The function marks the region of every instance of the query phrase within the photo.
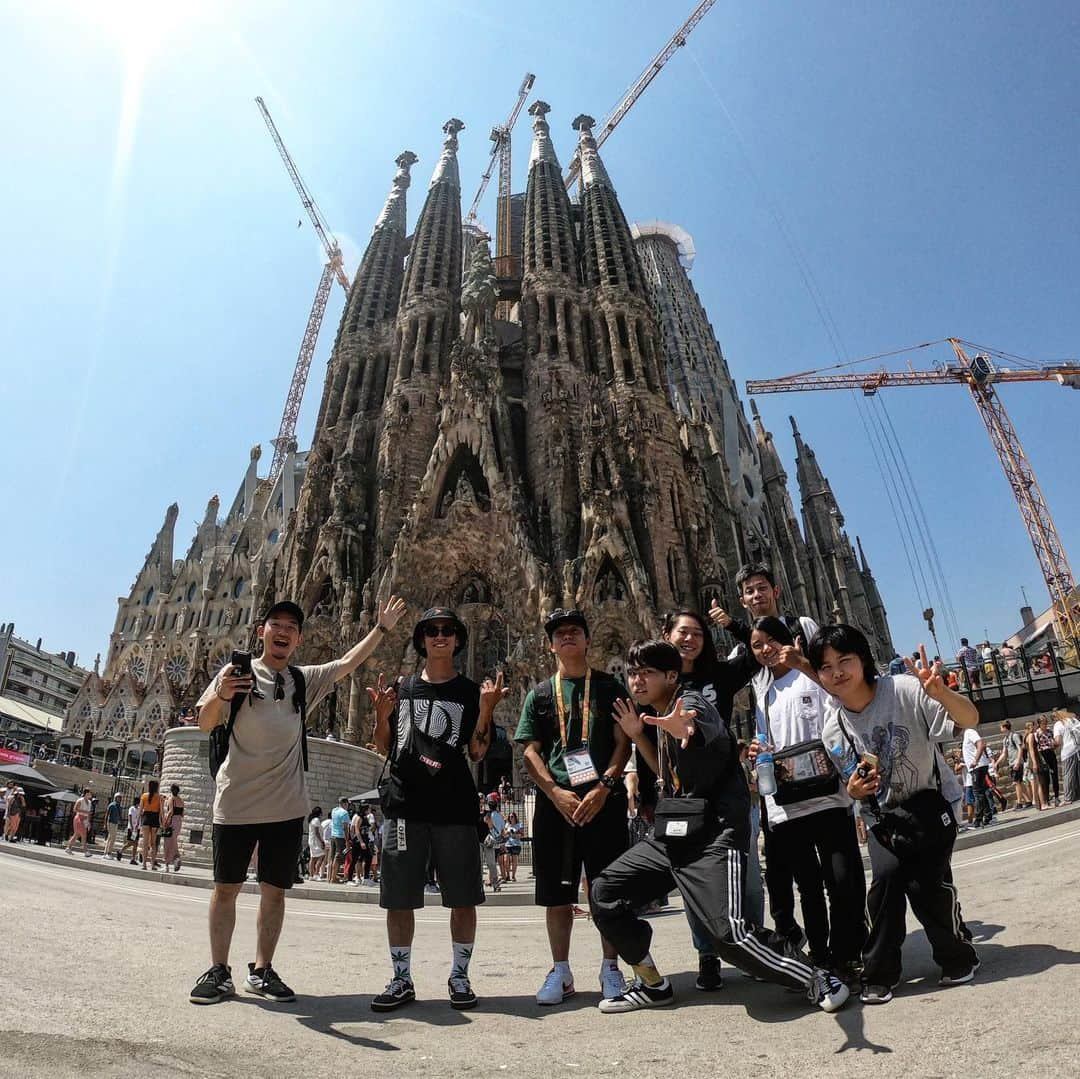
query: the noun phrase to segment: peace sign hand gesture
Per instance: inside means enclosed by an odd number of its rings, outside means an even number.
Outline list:
[[[385,722],[389,717],[396,703],[397,695],[395,686],[386,684],[384,675],[380,673],[375,687],[367,687],[366,691],[374,709],[378,723]]]
[[[481,702],[481,707],[492,711],[510,692],[510,688],[503,685],[503,673],[500,669],[497,673],[495,680],[488,678],[482,683],[480,696]]]
[[[686,749],[696,730],[696,726],[693,721],[696,717],[696,711],[685,707],[683,700],[679,698],[676,702],[674,709],[667,715],[658,717],[644,716],[644,722],[650,725],[660,727],[680,741],[681,748]]]
[[[910,658],[905,655],[904,661],[909,673],[915,675],[919,680],[924,691],[932,699],[940,703],[948,691],[942,673],[942,665],[940,661],[935,661],[932,666],[928,659],[925,644],[920,644],[919,653],[922,664],[921,668],[917,668]]]

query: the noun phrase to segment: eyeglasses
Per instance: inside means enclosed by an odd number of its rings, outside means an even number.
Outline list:
[[[443,637],[448,638],[456,636],[457,631],[455,626],[448,624],[433,625],[429,624],[424,627],[424,636],[428,638],[436,638]]]

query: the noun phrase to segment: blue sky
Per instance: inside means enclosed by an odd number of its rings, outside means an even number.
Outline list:
[[[0,419],[7,451],[0,536],[0,619],[88,663],[106,646],[118,595],[127,592],[170,502],[180,502],[176,555],[183,554],[211,493],[231,500],[253,444],[273,438],[322,261],[319,249],[252,100],[263,95],[354,268],[403,148],[419,154],[409,214],[415,219],[448,116],[462,117],[461,162],[467,204],[486,161],[489,126],[505,117],[525,70],[534,71],[564,163],[574,143],[569,121],[583,110],[601,119],[693,5],[689,0],[553,0],[539,7],[476,2],[141,4],[133,0],[39,0],[34,5],[0,4],[4,257],[0,264]],[[1075,181],[1080,169],[1080,9],[1073,3],[733,3],[720,0],[603,149],[628,218],[676,220],[694,236],[699,254],[692,274],[738,382],[813,368],[951,334],[1040,360],[1080,355],[1080,218]],[[1017,627],[1022,586],[1038,608],[1046,594],[1020,519],[974,406],[961,387],[893,391],[885,403],[905,450],[905,483],[919,491],[964,634],[1000,637]],[[898,646],[909,649],[924,636],[917,594],[854,400],[847,393],[761,397],[760,408],[794,474],[788,412],[795,412],[879,578]],[[1080,507],[1074,494],[1079,395],[1051,384],[1007,387],[1004,396],[1074,560],[1080,562]],[[309,437],[342,297],[334,292],[300,422],[301,443]],[[515,188],[523,186],[527,127],[519,127]]]

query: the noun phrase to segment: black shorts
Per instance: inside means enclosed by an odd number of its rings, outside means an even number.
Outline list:
[[[387,821],[387,834],[381,860],[380,883],[380,907],[389,910],[421,909],[425,904],[424,893],[429,862],[434,864],[443,906],[447,908],[464,908],[477,906],[485,902],[481,868],[480,845],[475,824],[438,824],[422,821],[398,821],[391,819]],[[404,850],[400,842],[399,826],[404,829]]]
[[[147,811],[142,813],[140,820],[140,827],[145,828],[156,828],[160,827],[160,814],[156,812]]]
[[[244,882],[253,851],[258,843],[257,880],[284,889],[290,889],[295,879],[304,825],[303,817],[289,820],[268,823],[231,825],[214,823],[213,828],[214,883],[239,884]]]
[[[331,859],[338,859],[343,858],[346,852],[346,839],[343,837],[331,837],[330,844]]]
[[[1017,766],[1010,769],[1012,781],[1017,784],[1022,783],[1024,778],[1024,765],[1022,761]]]
[[[535,903],[543,907],[565,906],[578,902],[578,886],[583,867],[587,879],[591,882],[609,865],[627,850],[629,843],[626,796],[620,789],[610,793],[603,808],[590,823],[582,827],[570,827],[547,796],[540,793],[537,797],[533,823],[533,870],[535,881]]]

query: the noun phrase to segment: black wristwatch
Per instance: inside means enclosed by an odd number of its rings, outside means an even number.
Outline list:
[[[615,790],[620,784],[620,778],[618,777],[604,774],[600,779],[600,784],[605,787],[610,791]]]

